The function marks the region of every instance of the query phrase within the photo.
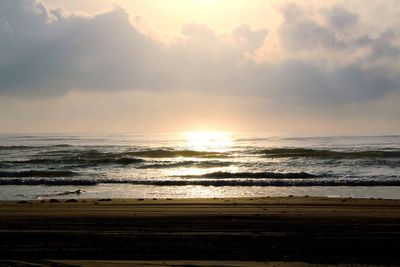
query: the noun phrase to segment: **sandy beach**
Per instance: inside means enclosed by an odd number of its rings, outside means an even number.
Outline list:
[[[285,266],[283,265],[266,265],[272,262],[298,262],[318,264],[357,264],[394,265],[400,264],[400,201],[371,199],[342,199],[299,197],[281,198],[201,199],[121,199],[51,200],[8,202],[0,202],[0,266],[20,266],[16,260],[34,263],[37,260],[53,260],[51,265],[49,261],[36,262],[36,266],[135,266],[132,261],[153,261],[147,266],[196,266],[196,261],[211,261],[209,266],[251,266],[250,263],[240,265],[240,262],[253,261],[254,266]],[[220,265],[214,262],[226,261],[226,264]]]

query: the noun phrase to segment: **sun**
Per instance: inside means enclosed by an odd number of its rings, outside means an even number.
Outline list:
[[[185,0],[186,4],[193,7],[211,7],[216,5],[218,1],[219,0]]]
[[[210,151],[223,151],[227,150],[231,147],[232,143],[231,137],[228,133],[224,132],[200,131],[194,132],[188,132],[184,133],[188,147],[193,150]]]

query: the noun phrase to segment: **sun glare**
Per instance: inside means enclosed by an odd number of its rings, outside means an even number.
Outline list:
[[[262,27],[265,16],[271,17],[268,11],[262,12],[254,10],[253,5],[249,5],[248,1],[242,0],[153,0],[115,0],[121,2],[121,5],[127,8],[133,14],[139,14],[143,17],[144,21],[154,28],[156,32],[160,31],[164,33],[174,34],[180,34],[183,27],[189,23],[196,23],[206,25],[218,33],[225,33],[230,32],[244,21],[249,21],[249,25],[256,25],[257,28]],[[265,0],[251,0],[256,1],[258,6],[265,7]],[[250,21],[245,19],[250,15]],[[255,12],[258,14],[254,15]]]
[[[187,144],[190,149],[197,150],[203,150],[208,151],[206,150],[223,151],[229,149],[231,145],[232,141],[228,133],[222,132],[215,132],[203,131],[201,132],[189,132],[185,133]]]

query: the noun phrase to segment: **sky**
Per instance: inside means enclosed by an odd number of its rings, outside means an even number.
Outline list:
[[[1,0],[0,5],[0,133],[83,133],[209,131],[261,132],[272,135],[400,134],[400,6],[397,0],[306,0],[50,0]]]

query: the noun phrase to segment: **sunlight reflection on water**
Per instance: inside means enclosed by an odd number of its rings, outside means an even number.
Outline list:
[[[211,151],[224,152],[229,150],[232,146],[232,140],[231,136],[227,133],[223,132],[188,132],[183,134],[185,136],[188,149],[200,151]]]

